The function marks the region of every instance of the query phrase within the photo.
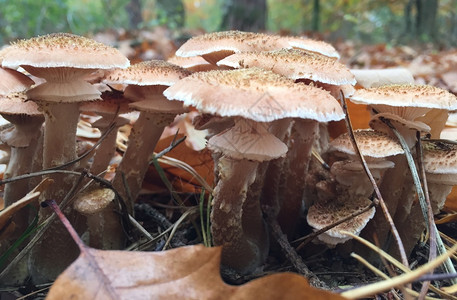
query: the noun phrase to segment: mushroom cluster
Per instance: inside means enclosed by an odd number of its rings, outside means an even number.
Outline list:
[[[210,216],[213,245],[222,246],[222,263],[242,274],[251,273],[263,265],[270,251],[270,228],[265,220],[277,222],[288,237],[292,239],[305,218],[311,230],[319,230],[352,215],[352,219],[330,229],[318,236],[318,241],[333,247],[350,239],[341,230],[377,236],[384,243],[389,229],[381,214],[371,207],[373,188],[347,134],[330,141],[326,123],[344,119],[345,115],[337,99],[342,95],[357,103],[368,104],[373,113],[369,129],[354,132],[355,138],[396,222],[403,225],[408,215],[414,215],[418,207],[410,193],[404,152],[384,120],[388,120],[405,137],[411,150],[416,138],[416,133],[438,135],[449,110],[457,109],[456,96],[438,88],[408,84],[395,85],[396,77],[389,77],[388,85],[380,78],[364,80],[364,72],[352,72],[338,60],[339,54],[330,44],[301,37],[289,37],[237,31],[226,31],[197,36],[184,43],[169,62],[154,60],[133,64],[117,50],[87,38],[65,33],[52,34],[16,42],[0,53],[0,112],[12,125],[0,133],[0,141],[11,148],[11,156],[5,177],[11,177],[37,170],[54,168],[87,169],[96,176],[105,173],[115,152],[118,129],[130,121],[121,115],[134,110],[139,112],[131,131],[127,147],[109,188],[92,183],[64,210],[91,247],[106,249],[123,249],[126,244],[120,215],[131,217],[156,145],[165,129],[177,116],[193,110],[195,129],[208,129],[207,147],[213,154],[216,177]],[[65,242],[68,237],[62,226],[56,223],[51,225],[29,255],[29,271],[35,284],[55,278],[78,254]],[[424,146],[424,160],[435,214],[441,209],[446,195],[455,183],[455,145],[429,141]],[[81,110],[101,117],[91,125],[102,132],[104,138],[89,161],[76,160],[76,129]],[[61,203],[76,180],[72,177],[56,173],[49,175],[56,183],[42,195]],[[29,181],[22,181],[5,186],[5,203],[10,206],[31,188]],[[14,220],[20,233],[27,227],[29,215],[18,215]],[[311,158],[313,153],[321,154],[330,164],[327,170]],[[25,74],[15,70],[20,67],[37,79],[36,84]],[[373,86],[355,90],[356,82]],[[40,208],[40,222],[50,215]],[[405,225],[400,234],[405,238],[410,232]],[[398,81],[413,79],[402,75]],[[30,274],[16,277],[18,282]],[[367,207],[363,214],[354,214]]]

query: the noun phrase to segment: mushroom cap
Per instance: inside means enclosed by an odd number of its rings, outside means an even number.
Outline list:
[[[219,70],[195,73],[181,80],[164,91],[164,95],[170,100],[178,100],[183,101],[185,106],[195,106],[200,112],[222,116],[239,116],[261,122],[268,122],[278,119],[293,117],[310,119],[322,122],[341,120],[345,116],[337,100],[327,91],[300,83],[296,83],[287,78],[269,71],[256,68],[233,70]]]
[[[423,141],[423,162],[425,171],[429,173],[440,174],[457,174],[457,144],[441,140],[435,141]]]
[[[422,122],[418,121],[413,121],[405,119],[403,117],[390,113],[380,113],[373,116],[369,123],[370,128],[375,130],[384,132],[388,133],[389,130],[381,119],[382,118],[388,119],[394,127],[398,129],[403,128],[426,133],[430,132],[431,128],[426,124]]]
[[[381,158],[394,155],[403,154],[404,152],[400,144],[396,140],[384,133],[378,131],[367,129],[363,129],[354,131],[354,135],[362,155],[377,158]],[[354,155],[356,154],[353,147],[348,133],[345,133],[330,142],[331,150],[342,152],[350,155]]]
[[[22,115],[41,116],[42,112],[39,110],[38,106],[35,102],[31,101],[27,101],[27,97],[26,97],[25,93],[14,93],[4,96],[0,96],[0,113],[10,115]]]
[[[262,124],[252,121],[240,118],[237,118],[233,127],[212,137],[208,141],[207,146],[211,151],[221,153],[234,159],[246,159],[260,162],[272,160],[286,155],[288,149],[286,144],[285,144],[267,130],[268,124],[262,123]]]
[[[84,215],[90,215],[98,213],[104,210],[115,198],[115,194],[112,189],[104,188],[100,188],[86,192],[85,192],[78,196],[74,204],[74,209]]]
[[[205,59],[214,64],[223,58],[234,53],[246,51],[259,51],[272,50],[284,48],[291,48],[288,42],[279,36],[269,35],[261,33],[257,33],[237,31],[224,31],[222,32],[215,32],[193,37],[186,42],[176,51],[176,55],[182,57],[201,56]]]
[[[44,68],[67,67],[85,69],[100,69],[125,68],[129,66],[129,61],[121,52],[116,49],[85,37],[67,33],[54,33],[46,35],[35,37],[25,40],[21,40],[11,45],[4,55],[2,63],[2,67],[16,68],[22,65],[28,65],[39,68]]]
[[[197,72],[215,70],[219,68],[213,64],[210,63],[200,56],[184,57],[174,56],[167,60],[167,61],[174,64],[184,68],[192,72]]]
[[[15,70],[6,68],[0,68],[0,95],[6,95],[10,93],[15,93],[24,91],[34,84],[34,81],[24,74]]]
[[[175,115],[184,113],[188,111],[187,109],[183,107],[183,103],[179,101],[170,101],[166,99],[166,98],[162,96],[162,100],[156,99],[154,101],[146,100],[132,102],[129,106],[134,109],[139,111],[143,111],[151,113],[158,113],[173,114]]]
[[[334,47],[330,44],[326,42],[307,38],[295,36],[289,36],[287,37],[283,37],[288,43],[291,46],[296,49],[306,50],[314,52],[319,53],[328,57],[337,58],[337,60],[340,56]]]
[[[379,105],[385,105],[399,107],[409,107],[432,108],[451,110],[457,109],[457,97],[445,90],[437,87],[426,85],[413,85],[406,84],[402,85],[387,85],[374,88],[364,89],[357,90],[350,98],[351,101],[358,104]]]
[[[135,64],[125,69],[115,69],[106,73],[103,82],[109,84],[127,84],[144,86],[151,85],[164,85],[168,86],[172,85],[179,80],[191,74],[190,71],[168,62],[160,60],[152,60],[150,61],[146,61]]]
[[[80,106],[80,111],[93,112],[97,113],[110,114],[117,114],[115,113],[121,114],[130,112],[129,104],[131,101],[124,97],[122,92],[116,91],[106,91],[101,94],[102,101],[86,102]]]
[[[339,85],[348,84],[355,85],[356,81],[354,76],[346,66],[336,60],[320,54],[302,50],[294,49],[283,49],[279,50],[254,52],[247,52],[237,53],[227,57],[217,63],[220,67],[222,65],[234,68],[241,68],[258,67],[269,70],[295,80],[300,79],[308,79],[334,85]]]
[[[307,221],[310,226],[317,230],[319,230],[340,220],[368,206],[371,202],[368,198],[362,197],[356,197],[352,199],[346,199],[335,201],[331,201],[323,203],[317,202],[309,208],[307,216]],[[374,207],[369,210],[343,223],[338,225],[318,236],[319,239],[330,246],[334,246],[339,243],[343,243],[352,238],[339,232],[341,229],[352,233],[358,235],[372,217],[374,216],[375,210]]]

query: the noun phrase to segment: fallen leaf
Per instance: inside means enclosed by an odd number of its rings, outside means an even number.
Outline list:
[[[188,147],[183,142],[174,148],[169,152],[166,155],[184,162],[193,167],[200,176],[205,179],[208,184],[212,185],[214,173],[213,161],[211,155],[211,153],[207,148],[200,151],[196,151]],[[163,164],[162,166],[165,172],[173,176],[170,180],[178,191],[183,192],[190,192],[192,193],[197,192],[194,186],[201,186],[201,184],[196,180],[192,174],[180,168]],[[157,153],[168,147],[171,143],[174,137],[173,135],[160,140],[157,145],[155,151]],[[154,166],[150,166],[149,173],[156,173]],[[177,139],[181,138],[184,135],[178,134]],[[146,181],[150,181],[147,175]]]
[[[47,300],[60,299],[206,299],[347,299],[336,294],[310,287],[305,279],[297,274],[289,273],[280,273],[257,279],[240,286],[231,286],[224,283],[219,274],[221,248],[207,248],[202,245],[195,245],[159,252],[106,251],[87,248],[82,252],[78,259],[59,276],[49,291]]]

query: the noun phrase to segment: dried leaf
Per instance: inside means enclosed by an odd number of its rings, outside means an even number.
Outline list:
[[[58,277],[48,294],[47,300],[60,299],[198,299],[337,299],[346,299],[338,295],[310,287],[305,279],[298,275],[290,273],[282,273],[264,277],[240,286],[231,286],[224,283],[220,277],[219,270],[221,248],[207,248],[200,245],[179,248],[162,252],[144,252],[106,251],[87,248],[73,264],[63,273]]]
[[[177,159],[186,163],[195,169],[200,176],[205,179],[208,184],[212,185],[214,173],[213,168],[213,162],[210,151],[207,148],[200,151],[196,151],[188,147],[183,142],[165,155]],[[196,192],[194,186],[201,186],[201,184],[195,179],[193,175],[182,169],[168,165],[163,164],[162,166],[166,173],[171,175],[175,178],[170,178],[170,180],[178,191],[185,192]],[[175,136],[170,136],[160,140],[157,145],[155,151],[159,152],[169,146]],[[181,138],[184,135],[177,135],[177,139]],[[155,170],[150,170],[151,172],[155,172]],[[145,181],[149,181],[147,177]]]

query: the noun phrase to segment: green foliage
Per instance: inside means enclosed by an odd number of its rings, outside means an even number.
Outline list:
[[[409,0],[394,1],[390,0],[367,1],[357,0],[319,0],[319,28],[321,33],[328,34],[331,38],[354,39],[369,43],[388,42],[440,42],[446,45],[457,43],[457,0],[439,0],[434,34],[423,33],[416,24],[417,10],[413,4],[410,10],[409,24],[405,13]],[[109,28],[129,28],[129,12],[126,7],[131,0],[0,0],[0,43],[4,43],[17,39],[53,32],[64,31],[79,34],[86,34]],[[209,32],[219,30],[221,25],[224,0],[142,0],[143,27],[148,28],[160,25],[165,25],[172,29],[179,29],[183,26],[188,29],[202,29]],[[313,20],[317,20],[314,9],[317,0],[266,0],[268,5],[267,30],[275,32],[282,30],[295,34],[311,31],[316,25]]]
[[[118,27],[127,27],[128,23],[127,15],[124,7],[128,0],[60,0],[56,1],[46,0],[0,0],[0,36],[0,43],[3,43],[20,38],[27,38],[33,36],[40,35],[52,32],[72,32],[76,34],[84,34],[107,28]]]

